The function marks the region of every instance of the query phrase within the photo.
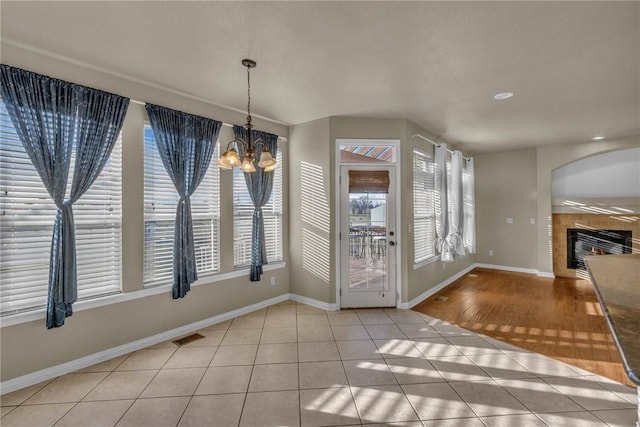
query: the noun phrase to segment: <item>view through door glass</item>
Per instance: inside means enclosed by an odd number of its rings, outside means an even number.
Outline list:
[[[387,193],[353,192],[349,191],[349,237],[348,278],[350,291],[366,290],[389,291],[387,268]]]

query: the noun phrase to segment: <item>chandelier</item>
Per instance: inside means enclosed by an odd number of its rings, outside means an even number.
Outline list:
[[[256,67],[256,62],[250,59],[243,59],[241,64],[247,68],[247,84],[248,88],[247,93],[248,97],[247,108],[247,121],[244,127],[247,132],[247,140],[242,139],[237,137],[228,143],[225,152],[219,157],[218,166],[224,169],[232,169],[238,166],[244,173],[250,173],[256,171],[255,163],[257,146],[262,145],[262,148],[257,166],[268,172],[275,170],[276,165],[276,161],[272,156],[265,143],[262,139],[253,140],[252,130],[253,126],[250,111],[250,104],[251,100],[250,93],[250,70]],[[241,157],[239,153],[243,154]]]

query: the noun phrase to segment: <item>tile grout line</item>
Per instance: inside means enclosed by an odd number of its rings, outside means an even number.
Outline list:
[[[70,409],[51,425],[55,426],[57,424],[75,408],[81,403],[82,403],[87,396],[108,378],[124,361],[130,357],[132,353],[130,353],[117,364],[115,365],[111,371],[107,371],[107,375],[101,380],[78,400],[74,404]],[[132,401],[128,408],[124,411],[122,415],[118,421],[119,421],[135,402],[135,399],[132,399]],[[127,399],[120,399],[123,400],[129,400]],[[52,383],[55,379],[51,381]],[[73,374],[71,373],[66,375]]]
[[[540,415],[545,414],[582,413],[589,414],[600,421],[606,424],[595,413],[599,411],[605,411],[626,410],[630,408],[618,408],[594,410],[589,410],[572,398],[570,393],[565,394],[557,387],[547,381],[546,379],[554,378],[581,379],[585,381],[594,382],[593,386],[608,392],[626,402],[629,402],[614,391],[594,381],[578,371],[578,375],[570,376],[539,374],[530,370],[515,359],[505,350],[498,348],[501,355],[505,355],[524,371],[536,376],[532,378],[513,378],[513,380],[530,380],[544,384],[549,386],[559,394],[565,397],[582,410],[556,411],[543,412],[535,413],[492,376],[459,347],[449,339],[453,337],[458,337],[458,335],[444,335],[437,330],[438,336],[462,354],[460,355],[470,360],[470,365],[476,367],[488,377],[482,380],[448,380],[441,375],[439,370],[431,366],[442,378],[442,382],[447,384],[454,392],[458,397],[471,411],[476,417],[468,417],[478,419],[482,424],[487,425],[480,416],[451,384],[456,383],[491,381],[495,383],[504,391],[527,410],[529,414],[533,415],[546,425]],[[353,341],[368,341],[373,342],[376,352],[381,355],[381,360],[394,378],[395,384],[393,387],[400,387],[402,394],[407,401],[420,422],[426,425],[427,421],[421,420],[416,408],[409,398],[403,386],[392,370],[390,365],[396,357],[384,357],[384,352],[377,344],[371,333],[367,327],[369,325],[393,325],[400,330],[402,334],[405,338],[398,338],[409,342],[416,349],[420,357],[413,357],[405,355],[399,358],[405,358],[421,360],[425,360],[426,363],[431,364],[429,359],[416,345],[416,338],[411,338],[400,328],[398,323],[386,313],[387,317],[391,318],[392,323],[377,323],[365,324],[357,311],[353,311],[360,323],[358,326],[363,327],[369,339],[365,340],[342,340],[346,342]],[[275,329],[273,328],[265,328],[266,320],[269,313],[269,306],[264,314],[264,318],[260,333],[256,347],[256,352],[253,357],[253,363],[250,365],[228,365],[231,366],[251,366],[251,370],[238,420],[238,425],[241,424],[242,418],[246,405],[249,393],[254,393],[271,392],[269,390],[250,392],[249,387],[253,378],[255,368],[258,357],[260,346],[264,344],[284,344],[282,343],[261,343],[263,337],[266,329]],[[81,403],[85,402],[84,399],[115,372],[147,371],[150,369],[116,370],[121,366],[136,352],[130,353],[118,363],[109,371],[102,371],[108,374],[75,402],[67,402],[74,404],[51,425],[57,424],[75,408]],[[298,378],[296,389],[286,390],[272,390],[275,391],[297,391],[298,401],[298,422],[302,425],[302,406],[301,395],[303,391],[301,381],[301,364],[299,356],[299,343],[297,302],[294,315],[295,325],[297,368]],[[174,348],[170,355],[137,396],[133,398],[131,403],[124,411],[120,417],[116,422],[120,422],[131,409],[134,404],[140,400],[153,399],[154,397],[145,398],[141,397],[151,384],[161,373],[173,369],[167,366],[171,358],[175,356],[179,348]],[[326,310],[323,315],[327,320],[333,338],[333,342],[337,350],[341,367],[347,381],[346,387],[350,389],[350,395],[356,410],[361,426],[365,423],[358,407],[355,403],[355,397],[353,388],[348,377],[344,359],[337,345],[338,341]],[[196,395],[196,391],[201,384],[223,341],[231,329],[233,320],[225,330],[219,344],[213,353],[210,360],[192,393],[184,396],[189,398],[177,422],[180,423],[193,399]],[[25,402],[40,392],[56,379],[47,382],[23,400],[5,415],[7,415],[20,406],[36,406],[39,404],[31,405],[25,405]],[[525,414],[506,414],[502,415],[487,415],[485,418],[494,416],[499,417],[513,415],[527,415]],[[565,365],[569,365],[564,362],[550,358],[551,361]],[[309,390],[318,390],[335,387],[316,387]],[[213,395],[229,395],[238,393],[213,393]],[[539,354],[528,350],[521,350],[526,353],[536,355]],[[433,329],[433,327],[427,320],[423,318],[425,324]],[[474,335],[480,338],[484,339],[483,335],[476,332]],[[130,400],[128,399],[107,399],[107,401]],[[266,363],[269,364],[286,364],[291,362]],[[381,338],[378,340],[392,340],[397,338]],[[470,356],[488,354],[488,353],[475,353]],[[158,396],[164,398],[179,397],[177,396]],[[365,359],[347,359],[346,361],[355,360],[367,360]],[[489,341],[485,339],[490,346],[495,347]],[[311,325],[312,329],[321,325]],[[355,325],[335,325],[338,326],[357,326]],[[601,377],[591,373],[589,376]],[[70,375],[78,374],[81,372],[75,372]],[[430,383],[415,383],[418,384],[431,384]],[[199,346],[190,346],[191,349]],[[324,341],[311,341],[314,342],[326,342]],[[504,379],[509,380],[512,378],[505,378]]]

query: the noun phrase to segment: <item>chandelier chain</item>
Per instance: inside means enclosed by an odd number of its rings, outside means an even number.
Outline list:
[[[248,101],[247,106],[247,110],[248,118],[250,118],[251,117],[250,108],[251,97],[250,92],[250,68],[252,67],[247,66],[247,89],[248,87],[247,93],[247,97]]]

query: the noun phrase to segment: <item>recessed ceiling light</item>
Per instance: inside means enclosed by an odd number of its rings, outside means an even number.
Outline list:
[[[503,100],[508,99],[514,96],[514,93],[512,92],[503,92],[495,95],[494,94],[494,99],[499,100]]]
[[[603,136],[596,136],[592,138],[593,141],[597,141],[605,139],[605,137]]]

